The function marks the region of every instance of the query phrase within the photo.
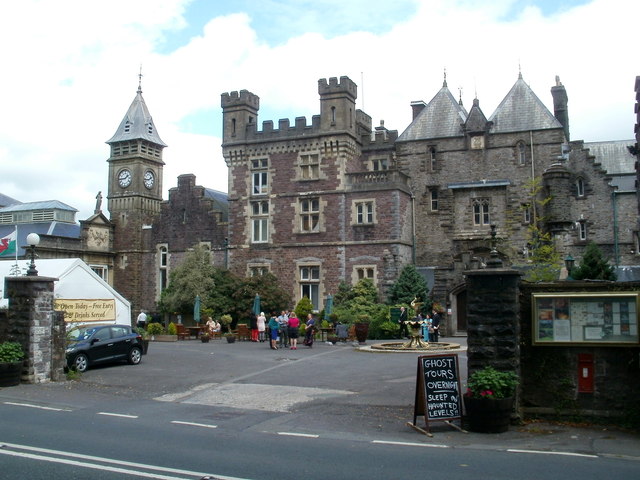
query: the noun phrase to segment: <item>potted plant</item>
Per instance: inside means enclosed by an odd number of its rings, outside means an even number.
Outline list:
[[[12,386],[20,384],[24,357],[24,352],[20,343],[7,341],[0,343],[0,387]]]
[[[236,337],[234,333],[230,332],[226,332],[224,335],[228,343],[234,343],[236,339]]]
[[[366,343],[368,335],[369,325],[371,318],[368,314],[359,314],[355,323],[355,332],[356,338],[360,344]]]
[[[471,374],[468,379],[467,386],[467,391],[464,396],[464,401],[467,419],[469,423],[469,429],[476,432],[489,433],[500,433],[508,430],[518,381],[518,376],[513,372],[507,372],[499,371],[492,367],[488,366]]]
[[[201,333],[199,337],[202,343],[208,343],[210,339],[210,337],[208,333]]]
[[[230,326],[232,322],[232,318],[230,314],[225,314],[220,317],[220,322],[222,326],[224,326],[228,333],[231,329]]]

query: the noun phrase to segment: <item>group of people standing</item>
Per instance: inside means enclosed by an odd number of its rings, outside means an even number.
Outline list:
[[[296,351],[298,342],[301,321],[296,315],[294,311],[283,310],[279,316],[274,311],[268,321],[263,311],[258,316],[252,315],[250,326],[251,330],[251,341],[258,342],[264,342],[268,336],[270,343],[270,348],[276,350],[279,348],[289,348]],[[315,317],[309,313],[305,326],[305,335],[304,344],[310,348],[312,347],[315,330]]]
[[[427,313],[424,317],[421,312],[416,312],[416,316],[413,317],[411,321],[422,323],[423,333],[424,340],[430,342],[439,342],[439,331],[441,319],[441,315],[436,309],[432,309],[431,314]],[[399,320],[400,328],[400,334],[401,338],[408,338],[409,336],[407,324],[408,320],[407,315],[407,311],[405,307],[401,307]]]

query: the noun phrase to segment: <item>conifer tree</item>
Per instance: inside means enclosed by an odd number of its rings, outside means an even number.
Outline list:
[[[576,280],[590,279],[595,280],[605,280],[616,281],[616,276],[613,266],[609,265],[607,261],[604,257],[599,247],[593,242],[589,242],[585,250],[582,260],[579,266],[571,270],[571,277]]]
[[[398,278],[389,291],[387,302],[390,305],[409,305],[416,296],[419,302],[427,302],[428,287],[425,280],[416,269],[414,265],[410,264],[404,267]]]

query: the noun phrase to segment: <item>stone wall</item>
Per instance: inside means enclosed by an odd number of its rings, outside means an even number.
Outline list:
[[[53,310],[53,291],[55,278],[24,276],[23,277],[5,277],[5,294],[9,300],[6,323],[0,331],[0,341],[15,341],[21,344],[26,354],[23,372],[22,381],[29,383],[38,383],[61,380],[64,376],[65,354],[65,329],[64,318],[62,314]]]

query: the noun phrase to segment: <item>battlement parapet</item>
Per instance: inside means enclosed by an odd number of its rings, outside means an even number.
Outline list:
[[[256,110],[260,109],[259,108],[259,97],[252,93],[247,90],[240,90],[221,94],[221,106],[224,110],[224,108],[239,106],[248,106]]]
[[[245,141],[263,141],[283,139],[291,139],[302,136],[309,136],[325,134],[329,133],[333,134],[338,132],[332,131],[326,131],[321,128],[321,119],[320,115],[313,115],[311,121],[308,125],[306,117],[296,117],[292,126],[290,119],[282,119],[278,120],[278,128],[274,128],[274,122],[270,120],[262,122],[262,129],[258,131],[258,125],[254,123],[246,126],[245,137]]]
[[[339,93],[348,93],[353,99],[357,98],[357,86],[348,76],[341,76],[339,81],[335,76],[328,79],[320,79],[318,82],[318,92],[321,96]]]

